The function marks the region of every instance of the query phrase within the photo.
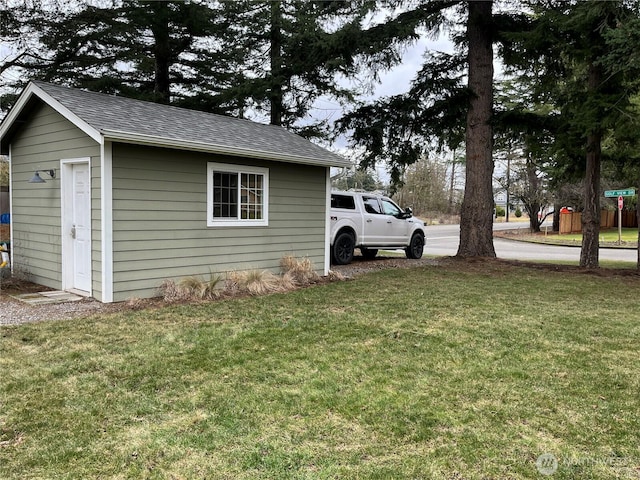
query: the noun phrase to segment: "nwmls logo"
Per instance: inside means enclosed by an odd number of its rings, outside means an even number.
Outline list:
[[[552,454],[546,453],[539,456],[536,461],[536,467],[539,473],[543,475],[548,476],[553,475],[557,471],[558,467],[558,459]]]
[[[541,475],[550,476],[557,472],[560,466],[563,468],[586,467],[606,467],[619,469],[624,468],[629,468],[633,465],[628,458],[612,457],[597,458],[591,457],[571,457],[563,456],[558,458],[552,454],[548,453],[544,453],[538,457],[535,464],[538,471]],[[635,469],[636,467],[631,467]]]

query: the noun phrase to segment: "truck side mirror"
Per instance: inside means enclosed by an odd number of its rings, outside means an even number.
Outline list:
[[[410,207],[406,207],[404,212],[405,214],[405,218],[411,218],[412,216],[412,209]]]

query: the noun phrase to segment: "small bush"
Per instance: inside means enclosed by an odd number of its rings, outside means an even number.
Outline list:
[[[172,280],[164,280],[159,287],[160,293],[164,301],[169,303],[183,301],[214,299],[221,295],[221,290],[217,288],[222,277],[211,274],[209,280],[196,276],[192,276],[181,279],[178,283]]]
[[[305,286],[317,282],[320,278],[316,272],[312,261],[307,256],[300,259],[294,256],[286,255],[280,261],[280,266],[283,276],[288,276],[288,278],[294,285],[301,286]]]
[[[240,294],[259,295],[271,293],[284,292],[319,282],[321,278],[315,270],[313,263],[308,257],[300,258],[286,254],[280,261],[281,275],[276,275],[266,270],[233,271],[227,273],[224,283],[224,288],[219,288],[222,277],[211,274],[209,281],[197,276],[186,277],[177,282],[170,280],[163,281],[159,288],[160,294],[165,302],[174,302],[200,300],[212,300],[224,295],[232,296]],[[336,272],[329,272],[329,280],[344,280],[344,276]]]
[[[183,287],[179,285],[173,280],[165,279],[158,288],[160,295],[164,301],[170,303],[183,301],[190,300],[189,291]]]
[[[502,206],[497,206],[495,207],[496,217],[505,217],[506,213],[505,208],[501,207]]]
[[[328,279],[331,281],[342,281],[346,280],[346,277],[341,273],[336,271],[330,270],[329,269],[328,275]]]
[[[208,280],[201,277],[195,276],[186,277],[180,281],[180,286],[188,291],[190,297],[201,300],[217,298],[220,294],[220,290],[218,287],[219,282],[221,281],[221,277],[216,275],[211,274]]]
[[[137,297],[132,297],[128,299],[126,303],[128,308],[132,310],[141,310],[145,308],[146,307],[146,303],[144,300]]]
[[[251,270],[239,272],[230,272],[227,277],[226,286],[226,290],[231,293],[246,293],[252,295],[260,295],[268,293],[280,292],[285,290],[281,278],[266,270]]]
[[[515,215],[518,219],[519,218],[522,216],[522,212],[520,208],[517,208],[515,211]]]

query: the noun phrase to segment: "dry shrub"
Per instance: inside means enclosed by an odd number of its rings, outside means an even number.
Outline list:
[[[285,290],[282,283],[281,278],[266,270],[251,270],[239,272],[230,272],[227,277],[226,287],[229,293],[247,293],[251,295],[260,295],[268,293],[281,292]]]
[[[305,286],[319,281],[320,277],[316,272],[312,261],[308,257],[298,258],[294,256],[286,255],[281,258],[280,262],[280,266],[283,276],[289,276],[291,282],[297,286]]]
[[[294,290],[298,285],[298,284],[294,276],[291,272],[284,272],[280,277],[280,283],[283,290],[284,291]]]
[[[218,298],[222,295],[240,295],[244,294],[257,295],[288,291],[320,281],[320,277],[316,272],[310,259],[306,257],[302,258],[286,255],[280,260],[281,275],[276,275],[267,270],[232,271],[227,273],[223,289],[217,288],[222,278],[211,274],[209,281],[197,276],[186,277],[177,282],[165,279],[159,287],[159,291],[165,302],[175,302],[213,299]]]
[[[221,281],[221,277],[216,275],[210,274],[209,280],[196,276],[192,276],[184,278],[180,281],[179,286],[187,291],[190,298],[198,300],[214,299],[220,296],[221,291],[218,287],[219,282]]]
[[[177,284],[175,281],[166,279],[162,282],[158,288],[160,294],[165,302],[171,303],[189,300],[189,294],[188,290]]]
[[[222,278],[212,274],[208,280],[198,276],[192,276],[183,278],[177,283],[172,280],[164,280],[159,287],[160,293],[164,301],[170,303],[174,302],[200,300],[209,300],[217,298],[222,294],[222,290],[217,287]]]
[[[342,281],[346,280],[346,277],[341,273],[336,271],[330,270],[329,270],[327,278],[331,281]]]
[[[145,308],[146,304],[144,300],[137,297],[132,297],[128,299],[126,303],[128,308],[132,310],[140,310]]]

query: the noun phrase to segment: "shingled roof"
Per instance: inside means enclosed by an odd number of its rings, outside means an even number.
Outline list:
[[[39,99],[48,104],[97,141],[112,141],[141,144],[279,161],[325,166],[349,166],[349,161],[281,127],[257,123],[252,121],[110,95],[70,88],[33,80],[25,89],[14,107],[5,118],[0,127],[0,145],[3,150],[21,118],[33,104],[34,100]]]

